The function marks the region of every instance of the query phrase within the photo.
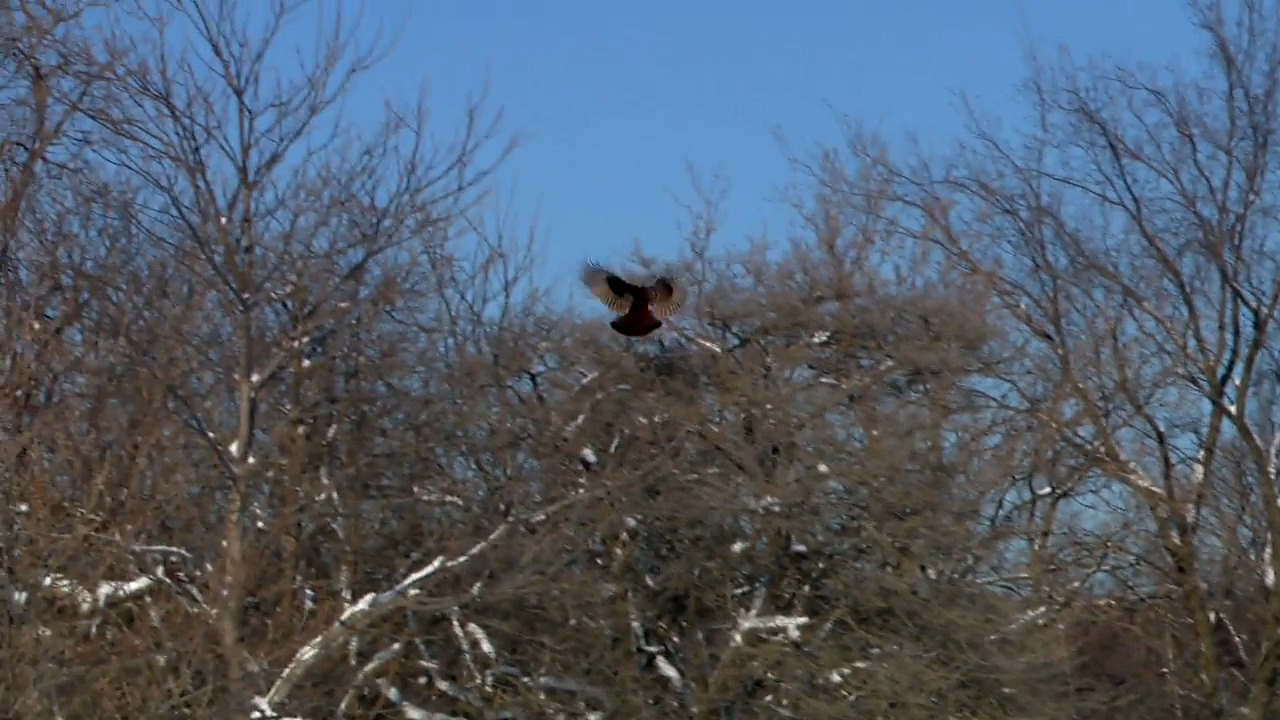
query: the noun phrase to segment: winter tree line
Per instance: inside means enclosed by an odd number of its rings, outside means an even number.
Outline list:
[[[392,98],[378,122],[351,122],[344,104],[387,50],[347,19],[291,2],[11,0],[0,8],[0,470],[0,550],[7,615],[0,627],[0,716],[18,718],[709,718],[1178,719],[1280,717],[1280,557],[1280,402],[1280,3],[1190,0],[1186,12],[1202,43],[1179,70],[1060,59],[1030,64],[1016,124],[970,107],[965,138],[939,151],[908,150],[848,119],[838,137],[791,154],[793,229],[762,240],[721,236],[727,181],[695,174],[678,258],[633,257],[632,271],[671,274],[688,287],[687,305],[654,336],[628,341],[559,292],[577,281],[541,269],[543,239],[509,213],[500,191],[518,136],[482,94],[456,118],[435,114],[429,97]],[[319,48],[300,65],[283,29],[320,17]]]

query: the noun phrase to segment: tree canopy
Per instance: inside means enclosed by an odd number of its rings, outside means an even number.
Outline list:
[[[1205,60],[1194,74],[1065,61],[1032,64],[1022,96],[1032,122],[1002,131],[972,108],[966,139],[942,151],[902,151],[850,120],[837,140],[792,157],[794,232],[754,243],[720,236],[724,185],[696,181],[679,257],[633,257],[635,268],[678,278],[689,299],[658,333],[636,341],[613,334],[602,320],[553,303],[537,261],[541,239],[506,213],[497,188],[519,137],[483,94],[455,118],[437,117],[427,96],[392,99],[376,124],[352,125],[340,107],[386,50],[335,19],[302,69],[279,62],[281,35],[301,6],[277,0],[257,13],[231,1],[16,0],[0,12],[0,473],[0,550],[7,615],[0,629],[0,716],[65,718],[949,718],[1274,718],[1279,663],[1280,363],[1280,206],[1272,183],[1280,124],[1280,4],[1192,0],[1187,17],[1201,32]]]

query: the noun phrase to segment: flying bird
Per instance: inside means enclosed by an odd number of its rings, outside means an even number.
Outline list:
[[[609,324],[615,331],[627,337],[643,337],[660,328],[664,319],[668,318],[682,307],[681,294],[668,277],[657,277],[652,285],[642,286],[633,284],[597,264],[589,262],[584,265],[582,279],[590,291],[608,308],[621,316]]]

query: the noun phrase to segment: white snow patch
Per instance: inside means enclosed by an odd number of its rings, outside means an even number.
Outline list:
[[[694,336],[691,338],[695,343],[708,350],[718,353],[724,353],[723,349],[718,345],[710,341]]]
[[[669,679],[674,688],[681,689],[683,679],[679,671],[668,661],[664,655],[659,654],[655,658],[655,666],[660,674]]]
[[[774,496],[768,495],[761,498],[749,498],[746,505],[751,509],[762,512],[769,511],[778,511],[782,504],[780,499]]]
[[[808,616],[783,616],[779,615],[759,617],[753,611],[740,616],[738,624],[732,635],[732,644],[739,647],[743,642],[744,633],[751,630],[783,629],[789,640],[796,641],[800,640],[800,628],[812,621]]]
[[[1263,580],[1265,587],[1269,590],[1274,590],[1276,585],[1276,577],[1273,562],[1273,545],[1269,537],[1264,546],[1262,562],[1263,576]]]
[[[496,651],[489,638],[483,629],[473,622],[468,622],[465,626],[466,631],[475,641],[483,653],[491,659],[497,659]]]

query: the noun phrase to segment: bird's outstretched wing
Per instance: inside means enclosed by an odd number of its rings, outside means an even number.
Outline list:
[[[633,299],[645,297],[644,289],[630,283],[608,270],[595,263],[588,262],[583,266],[582,280],[591,292],[612,311],[619,314],[624,314],[632,307]]]
[[[684,294],[682,288],[677,288],[672,282],[670,278],[664,277],[658,277],[653,284],[647,289],[648,299],[652,306],[654,314],[661,319],[669,318],[682,307]]]

